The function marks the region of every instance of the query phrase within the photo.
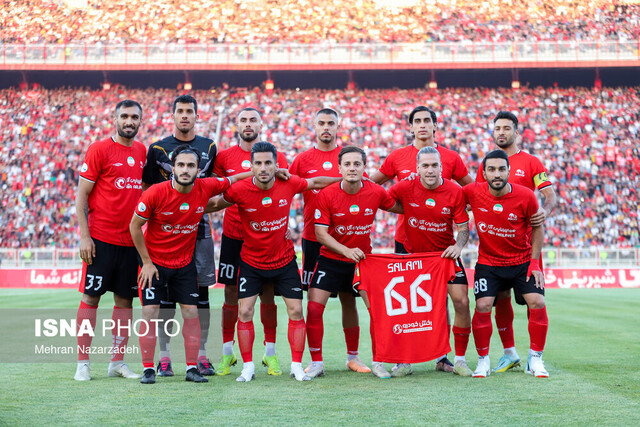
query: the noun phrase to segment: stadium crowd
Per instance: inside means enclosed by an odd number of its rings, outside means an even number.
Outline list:
[[[444,41],[448,42],[481,41],[628,40],[637,39],[640,34],[640,5],[632,1],[586,0],[552,0],[531,2],[522,0],[469,0],[462,3],[455,0],[369,0],[318,2],[307,0],[206,0],[191,3],[172,0],[130,0],[124,13],[122,3],[114,0],[86,0],[64,1],[38,0],[16,1],[2,1],[0,40],[4,43],[64,43],[71,42],[108,43],[129,42],[134,43],[197,42],[228,43],[419,42]]]
[[[399,90],[303,90],[299,91],[277,90],[269,97],[257,89],[237,90],[220,102],[222,90],[192,92],[199,102],[200,120],[196,126],[196,134],[214,138],[220,106],[225,106],[219,148],[227,148],[237,142],[235,119],[237,111],[246,106],[255,106],[264,112],[265,129],[261,138],[272,142],[292,161],[296,154],[311,147],[314,140],[312,121],[314,112],[326,105],[336,109],[343,115],[338,136],[342,143],[362,146],[368,153],[368,172],[372,175],[391,151],[412,141],[407,124],[407,115],[415,105],[424,104],[438,112],[437,142],[458,151],[474,177],[480,160],[493,146],[491,131],[493,117],[498,110],[509,110],[518,114],[521,124],[522,148],[541,158],[548,169],[558,194],[559,204],[547,223],[546,244],[561,247],[586,247],[594,245],[640,246],[637,190],[640,186],[640,149],[635,142],[640,136],[640,88],[605,88],[601,90],[583,88],[479,89]],[[84,89],[30,90],[0,90],[0,124],[2,143],[0,162],[1,209],[0,218],[0,247],[77,247],[78,238],[74,201],[80,163],[89,144],[110,134],[113,129],[113,105],[125,97],[138,100],[145,108],[139,139],[147,145],[167,135],[172,129],[171,102],[176,95],[176,90],[130,90],[117,86],[108,92]],[[379,217],[373,239],[377,247],[392,247],[393,234],[388,232],[395,224],[395,216],[387,213]],[[293,237],[298,240],[302,229],[301,200],[290,220]],[[222,217],[214,216],[214,238],[220,239]],[[473,229],[470,247],[478,242]]]

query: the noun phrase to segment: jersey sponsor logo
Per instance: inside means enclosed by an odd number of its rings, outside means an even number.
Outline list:
[[[138,205],[138,209],[141,213],[142,212],[146,211],[146,205],[142,202],[141,201]]]
[[[333,167],[332,163],[328,161],[325,161],[322,166],[324,170],[328,171],[332,169]]]
[[[373,215],[373,210],[369,208],[366,208],[365,211],[364,215],[367,216]]]
[[[127,159],[127,164],[131,167],[133,167],[135,165],[135,161],[133,157],[129,156]]]
[[[81,173],[83,173],[87,172],[88,168],[88,165],[85,163],[83,163],[81,167]]]
[[[184,202],[186,203],[181,204],[179,208],[180,211],[183,212],[187,212],[189,210],[189,206],[188,203]]]
[[[279,207],[283,207],[287,205],[288,203],[289,202],[285,199],[280,199],[279,202]]]
[[[261,227],[260,228],[260,224],[254,221],[252,221],[251,220],[250,225],[255,231],[259,231]]]
[[[126,186],[126,182],[125,178],[121,177],[114,179],[114,184],[116,188],[120,189],[124,189]]]
[[[410,217],[412,218],[409,218],[408,222],[411,227],[416,228],[418,227],[418,223],[419,223],[418,219],[414,217]]]
[[[341,234],[339,235],[344,235],[346,232],[346,227],[341,225],[340,225],[336,227],[335,228],[336,233]]]
[[[197,206],[196,213],[203,213],[204,211],[204,207],[200,206],[198,208]]]
[[[510,213],[508,217],[508,220],[511,221],[516,221],[518,220],[518,216],[513,213]]]
[[[478,231],[482,232],[482,233],[486,232],[488,227],[486,223],[483,222],[479,222],[477,225]]]
[[[509,238],[516,238],[516,230],[514,229],[499,227],[497,227],[491,224],[487,224],[483,222],[477,224],[478,230],[483,233],[487,233],[498,237]]]
[[[451,211],[449,207],[443,207],[441,213],[443,215],[450,215],[451,213]]]
[[[423,219],[419,219],[414,217],[410,217],[407,221],[410,227],[419,229],[423,231],[438,232],[447,232],[448,228],[447,222],[438,223],[431,221],[427,221]]]
[[[493,206],[493,212],[498,214],[503,212],[503,206],[501,204],[497,204]]]
[[[268,207],[272,205],[272,199],[270,197],[266,197],[262,199],[262,202],[261,202],[264,207]]]
[[[358,205],[352,205],[351,207],[350,205],[349,212],[353,215],[357,215],[360,211],[360,209]]]
[[[251,166],[251,164],[249,160],[245,160],[241,163],[241,167],[246,170],[249,170]]]
[[[435,207],[436,203],[435,200],[431,199],[427,199],[425,202],[425,205],[430,208],[431,208]]]
[[[169,224],[163,224],[161,228],[162,228],[163,231],[170,233],[173,231],[173,226]]]
[[[520,177],[525,177],[525,173],[524,170],[520,169],[517,169],[515,173],[515,176]]]
[[[315,209],[314,218],[316,219],[320,219],[321,217],[321,213],[319,209]]]
[[[411,333],[416,332],[429,331],[433,330],[433,325],[431,320],[424,320],[403,324],[395,324],[393,328],[394,334],[398,335],[404,333]]]

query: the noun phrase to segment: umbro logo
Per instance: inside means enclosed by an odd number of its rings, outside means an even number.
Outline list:
[[[399,174],[410,174],[414,172],[411,170],[403,170],[399,172],[401,173]]]
[[[307,174],[309,174],[317,172],[318,171],[314,169],[312,170],[307,171]]]
[[[172,212],[161,212],[161,215],[165,215],[166,216],[171,215],[174,213]]]
[[[233,173],[234,171],[235,173],[235,169],[228,169],[225,171],[229,174]]]
[[[335,213],[334,216],[340,217],[346,215],[343,213]]]
[[[409,205],[413,207],[418,207],[421,205],[413,203],[410,202]]]
[[[484,212],[488,212],[488,210],[484,208],[477,208],[481,211]]]
[[[253,208],[249,208],[245,210],[248,212],[254,212],[257,210]]]
[[[123,164],[121,163],[114,163],[113,166],[118,167],[123,166]]]

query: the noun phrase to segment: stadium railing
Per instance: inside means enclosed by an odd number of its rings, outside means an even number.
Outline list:
[[[355,68],[375,68],[381,66],[406,66],[442,68],[455,64],[457,68],[529,66],[606,66],[637,65],[640,61],[640,39],[625,41],[551,41],[529,42],[442,42],[420,43],[353,43],[345,44],[333,43],[311,44],[220,44],[158,43],[136,44],[123,43],[103,44],[74,43],[62,44],[1,44],[0,68],[8,69],[51,68],[55,69],[112,68],[196,68],[209,65],[218,68],[238,69],[265,66],[294,68],[329,68],[349,65]]]
[[[581,268],[624,267],[638,267],[640,263],[640,248],[600,248],[592,247],[576,249],[572,248],[544,248],[543,253],[543,262],[546,267],[577,267]],[[48,248],[44,249],[28,248],[0,248],[0,268],[14,269],[19,268],[79,268],[81,264],[77,249],[64,249]],[[473,267],[477,259],[477,251],[473,249],[466,249],[461,253],[465,267]],[[374,252],[392,252],[391,248],[377,250]]]

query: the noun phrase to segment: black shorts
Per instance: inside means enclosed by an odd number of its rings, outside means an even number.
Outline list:
[[[273,284],[275,295],[280,295],[285,298],[296,299],[302,299],[302,285],[297,263],[294,257],[288,264],[283,267],[272,270],[265,270],[256,268],[248,264],[241,260],[240,263],[238,279],[238,299],[247,298],[261,293],[263,285],[269,284]]]
[[[202,239],[197,239],[195,247],[194,257],[197,273],[198,287],[207,287],[216,284],[216,276],[214,256],[214,244],[212,238],[204,238]]]
[[[522,294],[535,293],[544,295],[544,290],[535,286],[535,279],[532,275],[526,282],[526,276],[530,262],[524,264],[513,266],[492,266],[480,264],[476,264],[474,284],[474,293],[476,300],[483,297],[495,297],[501,291],[513,288],[515,292]]]
[[[396,240],[394,240],[395,246],[395,253],[398,254],[408,254],[408,252],[405,248],[404,245]]]
[[[307,240],[303,238],[302,240],[303,262],[303,274],[302,278],[303,290],[308,290],[311,280],[313,276],[319,255],[322,245],[318,242]]]
[[[79,290],[85,294],[92,296],[100,296],[110,291],[124,298],[133,298],[138,296],[137,285],[137,280],[138,268],[137,257],[138,253],[135,247],[119,246],[93,239],[95,246],[96,255],[91,265],[83,264],[82,276],[85,279],[80,283]]]
[[[330,259],[320,255],[312,280],[311,279],[310,288],[315,288],[331,292],[334,297],[339,292],[347,292],[354,296],[359,296],[358,292],[354,290],[353,285],[354,275],[356,264],[338,260]]]
[[[197,273],[194,259],[189,264],[183,267],[174,269],[156,265],[160,279],[152,278],[152,288],[139,289],[141,305],[159,305],[163,301],[172,301],[187,305],[197,305],[199,298],[197,279]]]
[[[218,282],[226,285],[227,286],[237,286],[238,280],[238,271],[240,263],[240,252],[244,241],[230,238],[223,234],[221,239],[220,250],[220,256],[218,270]]]
[[[453,284],[462,285],[468,286],[468,281],[464,266],[460,258],[458,258],[454,261],[456,265],[456,266],[462,269],[461,271],[457,271],[453,280],[450,281],[449,284]]]

